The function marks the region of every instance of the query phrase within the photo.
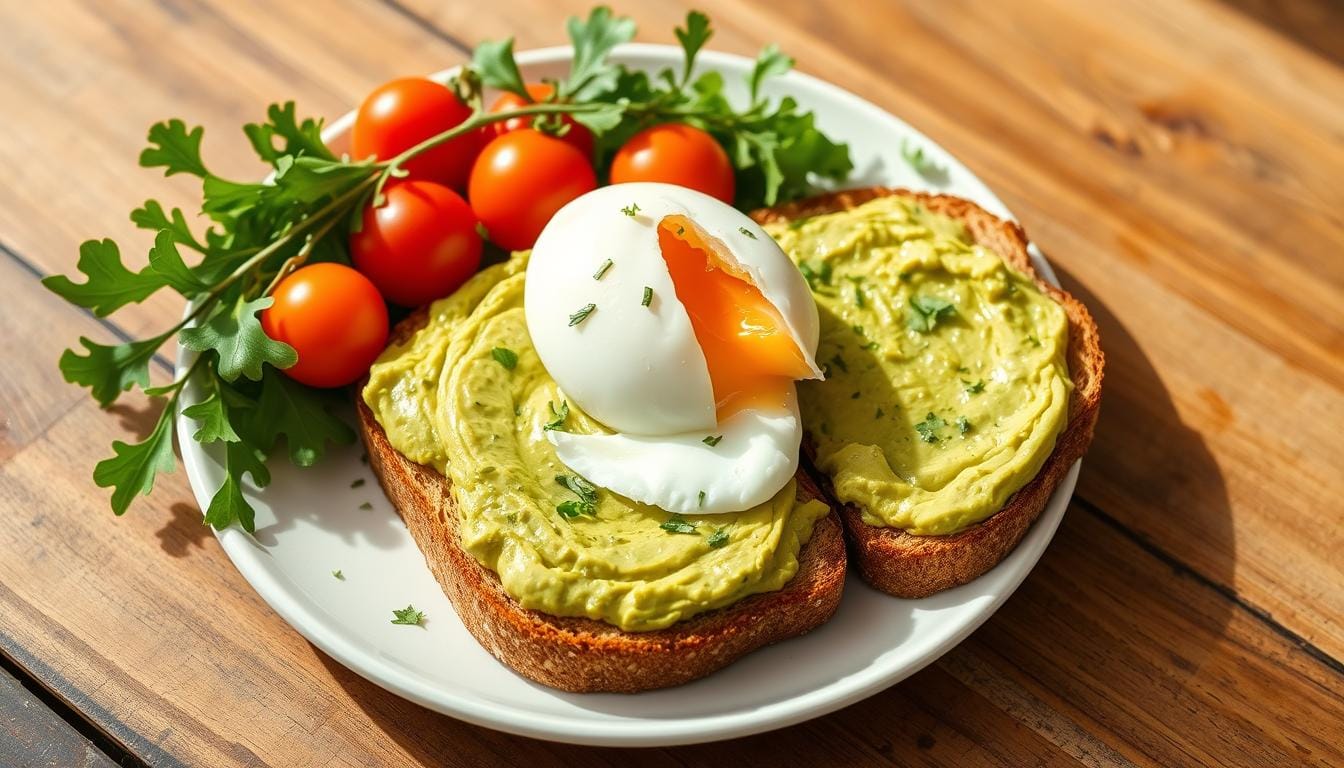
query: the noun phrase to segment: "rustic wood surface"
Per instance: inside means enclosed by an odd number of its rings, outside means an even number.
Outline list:
[[[714,745],[643,751],[578,748],[507,736],[439,716],[380,690],[324,656],[272,613],[235,570],[203,526],[182,472],[161,479],[153,498],[116,520],[88,475],[111,441],[146,429],[152,406],[135,398],[109,415],[58,376],[55,359],[80,334],[103,340],[165,326],[181,309],[166,293],[102,322],[66,305],[37,285],[42,276],[72,270],[80,240],[110,235],[134,252],[150,242],[125,217],[149,196],[191,206],[193,185],[135,169],[147,125],[173,115],[206,125],[208,159],[236,178],[256,174],[238,128],[273,101],[295,98],[304,113],[338,117],[380,81],[460,63],[479,40],[514,35],[520,49],[563,42],[562,21],[587,3],[527,0],[487,3],[393,0],[383,3],[56,0],[0,3],[0,97],[8,117],[0,148],[0,360],[0,650],[9,669],[46,694],[51,714],[28,723],[27,737],[76,748],[80,728],[122,765],[585,765],[786,764],[1071,765],[1344,765],[1344,141],[1344,16],[1333,3],[1198,0],[866,3],[839,14],[804,0],[706,0],[719,32],[711,47],[748,54],[775,40],[807,71],[848,88],[903,117],[954,153],[997,190],[1099,322],[1109,363],[1101,421],[1069,514],[1039,566],[1006,605],[971,638],[912,679],[835,714],[778,732]],[[647,41],[667,42],[685,7],[644,0],[622,4]],[[0,716],[24,694],[0,674]]]

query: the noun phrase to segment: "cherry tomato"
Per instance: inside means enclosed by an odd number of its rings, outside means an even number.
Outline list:
[[[610,180],[613,184],[638,181],[671,183],[697,190],[732,205],[735,191],[734,169],[724,149],[713,137],[703,130],[681,123],[667,123],[645,129],[628,140],[615,154],[610,171]]]
[[[370,279],[388,301],[403,306],[417,306],[452,293],[478,269],[481,260],[482,240],[476,229],[477,219],[464,199],[449,187],[430,181],[409,180],[391,183],[384,189],[385,204],[377,209],[370,205],[364,210],[362,228],[349,239],[353,265]]]
[[[472,112],[448,87],[424,78],[403,78],[391,81],[376,89],[365,100],[358,111],[351,138],[351,154],[357,161],[372,157],[387,160],[431,137],[462,123]],[[464,185],[473,161],[482,144],[477,132],[473,131],[425,152],[406,163],[405,167],[411,177],[432,180],[460,189]]]
[[[569,115],[561,115],[560,120],[569,127],[563,136],[558,137],[582,152],[586,158],[592,158],[594,147],[594,138],[590,130],[572,119]],[[524,116],[489,124],[482,129],[488,140],[508,132],[532,126],[536,116]],[[510,92],[506,92],[497,98],[489,110],[494,113],[521,108],[530,104],[520,96]],[[534,102],[544,102],[549,99],[554,90],[551,85],[545,83],[525,85]]]
[[[260,314],[260,321],[266,334],[295,348],[298,354],[298,363],[282,371],[296,381],[313,387],[336,387],[351,383],[365,375],[372,363],[385,347],[388,334],[388,315],[386,305],[373,283],[354,269],[336,263],[318,263],[300,268],[280,281],[273,292],[274,303]]]
[[[468,198],[473,210],[484,225],[491,240],[510,251],[530,248],[550,218],[565,204],[596,187],[596,176],[588,160],[579,150],[559,139],[529,128],[507,132],[491,141],[476,160],[469,179]]]

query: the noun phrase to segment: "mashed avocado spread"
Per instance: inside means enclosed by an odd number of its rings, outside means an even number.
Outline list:
[[[461,546],[483,565],[498,574],[506,592],[525,607],[560,616],[586,616],[632,631],[656,630],[757,593],[780,589],[798,570],[798,553],[827,508],[821,501],[798,502],[792,480],[765,504],[739,513],[672,518],[668,513],[587,485],[559,462],[544,430],[548,427],[588,433],[604,430],[561,393],[534,352],[524,319],[523,290],[527,253],[519,253],[507,262],[485,269],[452,295],[431,305],[429,323],[404,344],[390,346],[374,365],[363,396],[394,447],[414,461],[433,466],[450,478],[461,521]]]
[[[819,468],[831,476],[838,500],[857,504],[869,525],[900,528],[918,535],[950,534],[989,517],[1041,469],[1066,421],[1071,384],[1065,358],[1068,324],[1062,307],[1040,292],[1031,279],[1006,266],[998,255],[971,242],[961,224],[902,197],[882,197],[847,211],[766,227],[808,278],[820,310],[821,338],[816,360],[825,366],[827,380],[800,383],[800,402],[804,426],[814,445]]]

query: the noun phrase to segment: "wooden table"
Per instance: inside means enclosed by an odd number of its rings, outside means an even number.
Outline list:
[[[383,80],[463,62],[476,41],[515,35],[520,49],[563,42],[561,20],[587,5],[536,0],[478,3],[390,0],[386,3],[16,0],[0,8],[0,98],[7,118],[0,144],[0,361],[0,765],[226,765],[737,764],[1344,765],[1344,255],[1344,11],[1328,2],[1153,0],[1149,2],[883,3],[837,15],[803,0],[704,0],[720,32],[711,47],[748,54],[776,40],[805,71],[842,85],[905,118],[960,157],[1001,195],[1099,322],[1108,362],[1103,414],[1070,511],[1043,560],[1014,597],[969,640],[906,682],[835,714],[775,733],[713,745],[642,752],[580,748],[511,737],[438,716],[381,690],[324,656],[272,613],[235,571],[204,526],[182,472],[163,478],[152,499],[117,520],[88,475],[111,441],[146,430],[153,407],[138,399],[107,414],[58,375],[56,357],[81,334],[103,341],[165,327],[181,310],[165,293],[101,322],[39,288],[41,276],[72,271],[79,241],[107,235],[143,254],[149,236],[132,230],[125,213],[150,196],[192,205],[194,185],[135,169],[147,125],[173,115],[206,125],[206,156],[235,178],[258,173],[238,128],[271,102],[297,98],[301,112],[337,117]],[[625,2],[647,41],[670,42],[680,3]]]

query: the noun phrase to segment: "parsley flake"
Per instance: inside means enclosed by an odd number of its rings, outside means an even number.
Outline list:
[[[907,319],[907,326],[912,330],[926,333],[932,331],[938,322],[956,316],[956,308],[953,303],[941,298],[933,296],[916,296],[910,300],[909,305],[910,312]]]
[[[651,287],[645,285],[643,292],[641,303],[641,306],[647,307],[650,306],[653,296],[653,291]]]
[[[408,605],[405,609],[394,609],[393,612],[395,617],[391,622],[392,624],[418,626],[422,624],[425,618],[425,614],[421,611],[414,609],[412,605]]]
[[[569,316],[569,320],[568,325],[571,327],[575,326],[584,321],[596,308],[595,303],[589,303]]]
[[[340,569],[331,571],[331,575],[338,580],[345,580],[343,573]]]
[[[717,446],[722,439],[723,439],[723,435],[719,435],[715,436],[708,436],[703,439],[702,442],[707,445],[712,447]]]
[[[568,500],[559,504],[556,508],[557,512],[562,518],[571,519],[585,514],[591,516],[595,516],[595,506],[586,502],[577,500]]]
[[[703,509],[706,497],[706,492],[702,490],[698,492],[698,506]]]
[[[608,270],[612,267],[614,263],[612,259],[607,259],[597,270],[593,275],[593,280],[600,280]]]
[[[757,236],[751,231],[744,227],[739,227],[738,231],[751,239],[756,240]]]
[[[972,425],[965,416],[959,416],[956,421],[956,424],[960,433],[964,435],[972,429]]]
[[[966,385],[965,390],[966,394],[978,394],[984,391],[985,385],[985,381],[982,379],[973,383],[966,380],[962,380],[962,383]]]
[[[363,511],[370,511],[374,508],[370,502],[362,502],[358,508]]]
[[[553,430],[566,431],[564,426],[569,414],[569,408],[566,401],[563,401],[558,411],[555,407],[553,401],[548,401],[548,406],[554,418],[543,426],[543,431],[551,431]]]
[[[884,413],[883,409],[879,406],[876,410],[874,418],[879,419],[883,417]]]
[[[366,481],[364,478],[357,478],[350,483],[350,488],[355,489],[359,488],[365,485]]]
[[[847,373],[848,369],[847,364],[843,358],[838,353],[831,358],[830,362],[842,371]]]
[[[937,443],[940,438],[936,432],[946,426],[946,422],[942,419],[936,416],[933,412],[929,412],[924,420],[915,425],[915,430],[919,433],[921,440],[927,443]]]
[[[557,484],[568,489],[579,496],[581,500],[591,505],[596,504],[598,497],[598,490],[594,485],[581,476],[574,475],[556,474],[555,479]]]
[[[518,361],[518,357],[517,353],[507,348],[501,347],[494,347],[491,352],[492,358],[506,369],[512,371],[516,366]]]
[[[673,514],[658,527],[669,533],[680,534],[696,534],[696,524],[686,520],[680,514]]]
[[[723,547],[728,543],[729,537],[726,527],[720,527],[712,534],[707,538],[707,543],[710,547],[715,549]]]
[[[621,208],[621,212],[626,216],[633,217],[641,210],[637,203],[632,202],[629,206]]]

